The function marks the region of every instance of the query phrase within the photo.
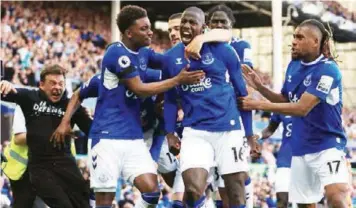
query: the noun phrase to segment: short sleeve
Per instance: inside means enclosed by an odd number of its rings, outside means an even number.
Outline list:
[[[27,131],[25,119],[24,115],[20,106],[18,105],[16,105],[14,116],[13,122],[12,131],[14,135],[21,133],[26,133]]]
[[[119,79],[128,79],[139,75],[139,74],[132,62],[132,61],[128,54],[120,54],[116,56],[115,68],[115,72]]]
[[[79,96],[81,100],[92,97],[97,97],[98,95],[98,91],[100,83],[100,75],[94,75],[91,79],[84,83],[82,85],[80,88]]]
[[[303,82],[308,82],[308,79],[310,79],[310,83],[306,90],[306,92],[307,92],[319,98],[320,100],[325,101],[332,89],[336,88],[339,84],[341,79],[341,75],[339,70],[337,66],[331,62],[332,63],[327,63],[323,64],[319,70],[312,74],[310,78],[306,77],[306,81]]]
[[[239,48],[237,52],[240,57],[242,63],[247,65],[253,68],[252,59],[252,52],[251,47],[249,43],[245,41],[240,41]]]

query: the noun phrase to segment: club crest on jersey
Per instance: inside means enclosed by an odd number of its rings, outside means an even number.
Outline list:
[[[144,58],[140,58],[139,63],[140,63],[140,67],[144,72],[147,68],[146,62]]]
[[[130,66],[131,62],[128,56],[125,55],[120,57],[119,56],[118,63],[121,68],[128,68],[126,67]]]
[[[311,76],[313,75],[310,74],[304,79],[303,83],[306,87],[310,86],[311,82]]]
[[[203,55],[202,58],[202,63],[206,65],[209,65],[213,63],[214,61],[214,59],[212,53],[207,53]]]

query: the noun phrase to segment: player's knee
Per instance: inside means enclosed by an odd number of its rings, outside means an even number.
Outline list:
[[[346,200],[348,192],[348,189],[347,184],[332,184],[325,187],[325,195],[327,199],[328,203],[331,207],[339,208],[340,207],[346,207]]]
[[[329,195],[329,197],[327,197],[327,202],[329,207],[338,208],[347,208],[346,197],[346,195],[339,194],[335,194],[333,195]]]
[[[190,184],[185,186],[185,191],[187,199],[191,200],[195,200],[200,198],[200,197],[204,195],[204,189],[199,188],[199,186],[194,184]]]
[[[288,201],[282,200],[278,200],[277,203],[277,208],[284,208],[288,207]]]
[[[277,193],[277,207],[279,208],[283,208],[288,207],[288,192],[279,192],[281,193]]]
[[[158,204],[160,196],[160,192],[152,192],[148,193],[142,193],[141,198],[142,196],[142,198],[147,204],[154,205]]]

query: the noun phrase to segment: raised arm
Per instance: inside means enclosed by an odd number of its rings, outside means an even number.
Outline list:
[[[232,33],[230,30],[222,29],[213,29],[203,34],[196,36],[188,46],[186,46],[185,51],[185,56],[186,58],[191,57],[195,59],[199,59],[201,58],[200,53],[200,51],[204,43],[211,42],[229,42],[232,38]]]
[[[199,83],[201,78],[205,75],[203,71],[195,71],[191,72],[187,71],[189,66],[187,66],[176,76],[172,78],[164,80],[164,81],[149,83],[143,83],[140,78],[141,77],[137,76],[127,79],[124,80],[125,85],[133,92],[140,97],[146,97],[158,94],[165,92],[174,87],[181,84],[192,84]]]
[[[279,103],[288,102],[288,99],[281,93],[276,93],[271,90],[263,85],[263,84],[260,77],[258,75],[251,67],[245,64],[243,64],[242,67],[243,71],[243,75],[248,85],[250,86],[259,92],[267,99],[272,102]]]
[[[12,83],[11,83],[7,81],[3,80],[4,81],[0,81],[0,88],[1,100],[5,101],[12,102],[19,104],[23,100],[21,95],[26,93],[21,93],[18,94],[17,90]],[[20,89],[21,92],[24,91],[26,91],[26,89]]]
[[[60,124],[52,135],[51,137],[51,141],[56,143],[61,145],[64,141],[66,136],[71,133],[71,121],[73,116],[78,109],[80,107],[83,100],[90,97],[97,97],[100,80],[100,75],[96,75],[87,82],[82,85],[79,89],[74,92],[67,106],[66,111],[64,115]]]

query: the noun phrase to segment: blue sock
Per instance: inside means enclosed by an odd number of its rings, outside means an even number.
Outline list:
[[[184,206],[183,202],[178,200],[174,200],[172,204],[172,208],[183,208]]]
[[[251,178],[249,176],[245,181],[245,186],[249,185],[251,182]]]
[[[160,196],[160,192],[154,192],[152,193],[142,193],[142,195],[141,195],[143,200],[149,204],[154,205],[158,204],[158,203]]]
[[[222,200],[215,200],[215,204],[216,208],[223,208],[223,204]]]
[[[187,200],[186,205],[187,203],[187,207],[194,208],[199,208],[204,204],[206,196],[202,196],[199,200],[195,201],[193,201]]]

